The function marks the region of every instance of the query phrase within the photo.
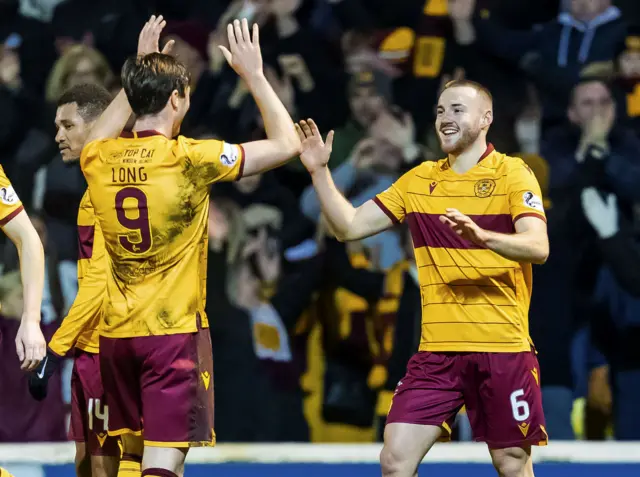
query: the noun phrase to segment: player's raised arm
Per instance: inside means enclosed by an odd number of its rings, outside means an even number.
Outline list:
[[[259,42],[259,27],[254,23],[252,34],[250,33],[247,20],[243,18],[242,22],[236,20],[227,27],[229,49],[223,46],[219,47],[222,51],[228,63],[245,82],[257,104],[261,114],[267,136],[266,140],[255,141],[243,144],[245,158],[243,176],[255,174],[269,170],[282,165],[300,153],[300,141],[295,131],[293,122],[287,110],[265,77],[263,70],[263,65]]]
[[[16,345],[18,356],[21,362],[23,370],[33,370],[45,356],[46,343],[40,327],[42,294],[44,285],[44,255],[42,243],[26,212],[22,210],[4,226],[3,230],[7,236],[15,245],[18,251],[20,262],[21,277],[23,289],[24,305],[21,323],[16,339]]]
[[[302,144],[301,160],[310,173],[322,208],[323,213],[327,220],[332,233],[341,241],[358,240],[373,235],[391,227],[397,219],[393,219],[375,202],[371,199],[358,208],[353,207],[334,184],[328,165],[333,139],[333,131],[329,132],[325,144],[316,125],[311,119],[295,125]]]
[[[121,89],[108,107],[95,122],[85,142],[85,145],[97,140],[104,139],[109,139],[118,137],[131,117],[133,113],[124,89]],[[154,14],[145,24],[140,33],[137,52],[138,56],[143,56],[150,53],[159,52],[159,40],[161,32],[166,25],[166,22],[161,15],[157,17]],[[168,54],[171,50],[174,42],[171,40],[165,46],[162,51],[163,54]]]

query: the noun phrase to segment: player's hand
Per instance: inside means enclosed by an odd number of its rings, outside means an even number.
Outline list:
[[[162,15],[158,16],[152,15],[143,27],[139,35],[138,48],[137,54],[142,56],[153,53],[159,53],[168,54],[170,53],[175,42],[171,40],[166,43],[161,52],[159,48],[159,40],[162,31],[167,24]]]
[[[46,342],[42,333],[39,321],[27,316],[23,315],[21,322],[15,341],[18,357],[21,362],[21,369],[25,371],[30,371],[36,368],[40,361],[45,358],[46,352]]]
[[[28,384],[29,392],[35,400],[40,401],[46,398],[49,380],[59,367],[61,359],[49,349],[47,347],[47,353],[44,359],[40,363],[37,368],[30,373]]]
[[[452,21],[470,21],[476,6],[476,0],[448,0],[447,5],[447,10],[450,17]]]
[[[257,24],[253,24],[252,33],[250,34],[247,20],[243,19],[241,23],[239,20],[234,20],[233,24],[228,24],[227,29],[227,33],[229,44],[229,49],[219,44],[219,47],[223,54],[227,62],[239,76],[246,80],[252,77],[263,75],[263,65],[259,41],[259,28]]]
[[[309,172],[313,174],[319,170],[327,166],[331,154],[334,135],[333,130],[327,134],[326,141],[323,141],[317,126],[311,118],[306,121],[301,121],[294,125],[302,144],[302,151],[300,155],[300,159]]]
[[[581,194],[581,201],[584,214],[588,221],[595,230],[600,238],[607,239],[615,235],[619,230],[617,199],[614,194],[609,194],[605,201],[597,189],[591,187],[583,190]]]
[[[440,216],[440,221],[451,229],[455,233],[459,236],[478,245],[484,246],[488,239],[488,232],[477,225],[473,220],[456,209],[448,208],[445,215]]]

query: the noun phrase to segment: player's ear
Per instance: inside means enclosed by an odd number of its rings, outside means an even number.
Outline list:
[[[481,120],[481,127],[483,128],[487,128],[492,124],[493,120],[493,113],[491,109],[487,109],[484,113]]]
[[[179,104],[180,95],[178,91],[177,90],[173,90],[170,97],[169,102],[172,108],[173,109],[178,111],[180,102]]]

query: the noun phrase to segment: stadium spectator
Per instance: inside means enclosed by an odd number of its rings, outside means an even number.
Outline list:
[[[116,84],[115,78],[108,63],[103,55],[98,51],[93,48],[82,45],[75,45],[65,51],[62,55],[56,62],[48,77],[46,89],[46,100],[53,104],[59,99],[63,92],[70,87],[78,84],[87,83],[99,84],[109,89],[113,89]]]
[[[530,31],[520,31],[512,30],[484,15],[476,15],[473,21],[478,46],[488,52],[511,63],[520,67],[539,87],[543,109],[543,130],[563,121],[571,90],[585,68],[594,63],[613,61],[625,36],[625,23],[618,8],[612,5],[611,0],[592,1],[588,0],[573,0],[569,5],[569,11],[560,13],[556,19]],[[457,0],[457,2],[475,2],[475,0]]]

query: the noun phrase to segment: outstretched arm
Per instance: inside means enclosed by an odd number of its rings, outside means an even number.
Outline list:
[[[133,113],[128,101],[125,91],[122,88],[107,108],[95,122],[84,144],[85,146],[91,142],[96,140],[117,138],[123,130]],[[154,14],[145,24],[139,35],[138,49],[137,54],[142,56],[150,53],[159,52],[159,38],[162,31],[166,24],[166,22],[161,15],[157,17]],[[162,51],[163,54],[169,54],[174,43],[172,39],[165,46]]]
[[[46,345],[40,326],[42,296],[44,284],[44,254],[41,241],[26,212],[22,211],[3,227],[4,232],[17,248],[20,260],[20,267],[23,290],[24,306],[21,324],[16,339],[16,345],[18,356],[22,364],[22,370],[33,370],[40,360],[44,358]]]
[[[242,144],[245,155],[243,176],[247,176],[260,173],[282,165],[296,156],[300,153],[300,141],[295,131],[293,122],[286,108],[264,76],[262,59],[259,41],[259,30],[258,25],[254,23],[252,34],[250,34],[247,19],[237,20],[227,26],[229,49],[223,46],[219,47],[222,51],[228,63],[245,82],[258,106],[264,123],[267,139]]]
[[[328,166],[333,140],[333,130],[328,133],[326,143],[322,139],[319,131],[312,119],[295,125],[302,144],[301,160],[311,174],[313,183],[320,201],[322,210],[332,232],[338,240],[345,241],[358,240],[373,235],[391,227],[394,223],[372,199],[357,208],[353,207],[335,185]]]

